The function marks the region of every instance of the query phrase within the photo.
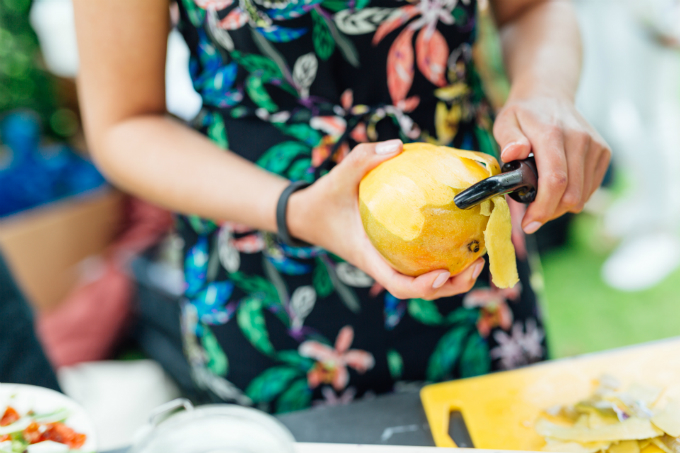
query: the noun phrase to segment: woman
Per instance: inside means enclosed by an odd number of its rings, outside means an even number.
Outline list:
[[[492,286],[482,258],[457,276],[440,269],[412,279],[393,270],[370,244],[362,228],[357,205],[358,183],[369,170],[402,151],[402,141],[426,141],[495,153],[497,140],[504,162],[535,155],[541,182],[537,197],[520,222],[529,235],[547,221],[569,211],[578,212],[600,183],[611,155],[601,138],[576,112],[573,103],[581,61],[579,36],[571,5],[566,1],[498,0],[491,5],[501,30],[512,91],[492,130],[492,115],[470,57],[475,34],[476,3],[471,0],[297,0],[181,0],[179,27],[192,52],[191,73],[205,104],[192,129],[164,116],[164,55],[169,24],[167,0],[74,2],[82,66],[79,80],[86,131],[95,159],[106,174],[121,187],[179,212],[179,229],[185,241],[186,296],[182,306],[185,345],[196,383],[213,397],[281,412],[307,407],[317,400],[346,401],[370,391],[389,391],[397,381],[452,379],[520,365],[544,358],[545,347],[525,254],[519,261],[521,283],[505,292]],[[313,182],[309,187],[288,191],[290,180]],[[277,221],[277,206],[287,208]]]

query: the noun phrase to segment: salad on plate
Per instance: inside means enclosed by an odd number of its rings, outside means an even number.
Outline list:
[[[56,391],[38,387],[15,384],[0,384],[0,453],[65,453],[69,452],[88,453],[96,451],[96,441],[93,426],[84,409],[71,399]]]

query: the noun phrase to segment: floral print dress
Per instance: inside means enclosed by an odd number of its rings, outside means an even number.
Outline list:
[[[230,222],[180,215],[178,223],[185,245],[186,292],[181,311],[185,349],[196,385],[216,401],[234,402],[278,413],[306,408],[314,404],[338,404],[371,393],[389,392],[400,381],[437,381],[467,377],[523,365],[545,358],[546,348],[526,253],[518,253],[520,283],[512,289],[499,289],[490,284],[488,268],[483,271],[474,289],[467,294],[433,301],[395,298],[359,269],[320,248],[292,248],[278,242],[275,235]],[[231,150],[267,170],[293,180],[314,181],[343,159],[356,143],[400,138],[406,142],[423,141],[498,154],[492,135],[492,113],[472,61],[476,11],[474,0],[179,0],[180,29],[191,50],[191,71],[194,87],[203,97],[203,108],[194,125],[222,148]]]

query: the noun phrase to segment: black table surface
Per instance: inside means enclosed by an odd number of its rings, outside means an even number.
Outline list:
[[[416,446],[435,446],[433,441],[417,389],[354,402],[350,404],[339,406],[322,406],[278,416],[276,417],[291,431],[297,442],[342,443]],[[125,453],[129,450],[125,448],[102,453]]]

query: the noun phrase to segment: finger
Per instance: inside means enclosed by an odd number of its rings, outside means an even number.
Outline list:
[[[586,178],[584,182],[584,189],[585,201],[587,201],[600,184],[597,181],[597,171],[599,163],[602,158],[601,151],[594,140],[591,144],[591,148],[586,158],[587,167],[586,168]]]
[[[536,200],[530,204],[524,217],[522,224],[524,231],[528,234],[534,233],[547,221],[553,218],[568,184],[568,171],[566,158],[564,150],[564,140],[561,129],[555,126],[549,127],[539,125],[531,134],[535,136],[534,151],[538,174],[538,190]]]
[[[465,293],[471,290],[484,267],[486,261],[482,258],[480,258],[462,272],[448,279],[447,282],[438,289],[428,298],[435,299],[452,296]]]
[[[582,208],[587,191],[590,187],[590,180],[593,175],[586,175],[588,162],[587,160],[590,156],[592,140],[590,135],[585,132],[572,132],[567,135],[565,141],[565,153],[567,161],[568,175],[568,185],[557,209],[553,216],[556,217],[566,212],[579,212]]]
[[[365,267],[357,266],[363,269],[395,297],[399,299],[421,298],[432,299],[445,296],[436,296],[440,292],[444,294],[457,294],[463,292],[472,287],[483,266],[483,261],[478,271],[474,265],[451,279],[450,274],[446,269],[432,271],[417,277],[411,277],[400,273],[390,266],[387,262],[372,246],[364,256]],[[469,277],[476,272],[474,279]]]
[[[395,297],[400,299],[404,299],[421,297],[427,293],[429,283],[429,291],[434,292],[433,286],[440,274],[445,273],[448,279],[448,271],[444,270],[438,272],[434,271],[419,277],[420,279],[419,284],[420,290],[414,284],[415,278],[401,274],[394,269],[375,249],[366,237],[365,243],[361,244],[361,248],[364,252],[361,259],[362,263],[353,263],[367,273]]]
[[[341,163],[335,169],[341,179],[341,183],[347,184],[351,187],[356,187],[367,173],[382,162],[393,157],[401,152],[403,148],[403,144],[400,140],[396,139],[375,143],[368,143],[357,145]]]
[[[527,158],[531,152],[531,146],[529,140],[523,133],[514,112],[508,110],[500,113],[494,124],[493,132],[496,140],[501,148],[501,161],[506,162],[514,160]]]
[[[590,188],[590,195],[596,191],[600,186],[609,167],[611,159],[611,152],[608,147],[603,147],[600,155],[597,161],[597,165],[595,169],[592,184]]]

